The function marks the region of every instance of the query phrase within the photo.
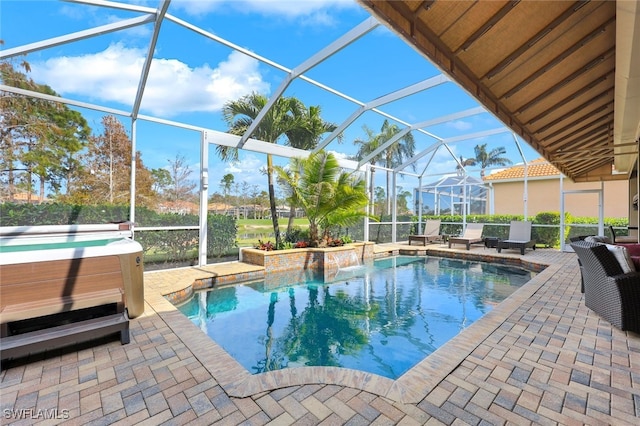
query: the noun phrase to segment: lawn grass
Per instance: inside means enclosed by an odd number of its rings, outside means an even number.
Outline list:
[[[275,238],[272,236],[273,232],[273,227],[271,219],[237,219],[238,230],[236,239],[238,248],[231,248],[228,252],[224,254],[223,258],[233,258],[237,259],[239,248],[246,247],[256,247],[258,244],[258,240],[275,243]],[[161,252],[153,251],[145,253],[145,260],[149,265],[151,269],[158,269],[155,267],[150,266],[156,264],[164,265],[165,262],[173,262],[180,266],[185,266],[188,264],[193,264],[193,259],[197,259],[198,255],[197,248],[187,254],[187,260],[173,260],[167,259],[168,254]],[[294,221],[294,226],[301,229],[308,229],[309,225],[307,218],[296,218]],[[281,233],[285,233],[288,223],[288,218],[280,218],[279,223]]]
[[[275,242],[275,238],[272,236],[273,232],[273,225],[271,219],[238,219],[237,224],[238,228],[237,237],[238,247],[253,247],[258,244],[258,240]],[[296,218],[294,221],[294,226],[301,229],[308,229],[309,223],[306,218]],[[288,218],[280,218],[278,222],[279,224],[281,234],[285,232],[288,224]],[[254,235],[251,237],[245,237],[245,235]],[[263,236],[254,236],[261,234]]]

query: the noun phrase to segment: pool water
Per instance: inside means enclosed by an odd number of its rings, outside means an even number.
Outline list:
[[[257,373],[299,366],[339,366],[373,373],[393,379],[397,378],[483,315],[533,277],[533,272],[509,266],[442,258],[400,256],[375,261],[369,266],[337,272],[336,281],[329,284],[317,281],[267,288],[263,281],[199,292],[178,308],[250,372]]]

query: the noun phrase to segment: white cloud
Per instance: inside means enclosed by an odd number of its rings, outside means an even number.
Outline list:
[[[266,176],[260,171],[266,167],[266,156],[257,155],[252,153],[240,152],[240,161],[227,163],[218,163],[209,169],[210,192],[220,192],[220,183],[225,174],[231,173],[234,177],[234,182],[242,185],[244,181],[251,186],[255,185],[259,186],[259,190],[266,190],[266,185],[267,181]]]
[[[279,16],[292,19],[295,18],[305,17],[307,21],[311,21],[318,24],[325,25],[333,23],[333,19],[327,11],[328,9],[343,8],[359,8],[358,4],[352,0],[173,0],[172,7],[183,10],[188,14],[194,16],[199,16],[223,8],[233,8],[234,11],[241,13],[258,13],[273,16]]]
[[[269,91],[269,84],[264,82],[260,73],[258,61],[243,54],[234,51],[213,70],[208,64],[193,68],[175,59],[153,59],[143,98],[142,107],[143,112],[167,116],[171,116],[187,112],[205,112],[218,111],[226,101],[238,98],[254,91],[264,93]],[[133,104],[146,52],[146,50],[126,47],[121,43],[110,45],[106,50],[97,53],[71,57],[61,57],[50,59],[40,64],[32,64],[33,75],[36,80],[45,82],[63,96],[75,96],[84,97],[94,102],[115,102],[129,106]]]
[[[105,8],[76,7],[78,5],[64,4],[59,7],[58,12],[61,16],[77,21],[82,22],[90,27],[103,25],[122,21],[124,18],[115,13],[111,13]],[[132,38],[149,39],[153,29],[150,25],[139,25],[124,30],[120,30],[119,34],[130,39]],[[147,2],[138,2],[132,1],[132,3],[137,3],[146,7],[156,8],[158,4],[151,4]]]
[[[232,162],[227,165],[224,169],[225,174],[231,173],[232,174],[239,173],[243,171],[243,169],[238,166],[242,165],[238,162]]]
[[[244,154],[240,160],[236,162],[228,163],[224,170],[225,174],[228,173],[233,173],[248,174],[252,175],[265,166],[265,158],[259,158],[252,154]]]
[[[459,131],[466,131],[472,129],[473,125],[471,122],[460,120],[454,120],[456,121],[447,122],[446,125],[447,126]]]
[[[337,159],[350,159],[351,155],[346,153],[334,151],[332,150],[328,152],[332,153]]]
[[[455,173],[456,169],[457,163],[448,150],[443,149],[439,149],[429,164],[428,176],[424,178],[423,185],[439,179],[439,177],[433,175],[443,175]],[[431,156],[427,154],[426,159],[424,156],[416,165],[416,170],[419,174],[426,167],[428,159]],[[457,145],[453,145],[451,148],[455,155],[459,155],[456,149]]]
[[[173,0],[169,11],[170,14],[172,9],[179,9],[183,10],[188,14],[192,16],[198,16],[206,14],[215,10],[221,7],[225,0]]]

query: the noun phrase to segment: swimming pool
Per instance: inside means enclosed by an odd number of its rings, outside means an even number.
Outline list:
[[[197,293],[178,308],[250,372],[254,374],[298,366],[337,366],[355,369],[395,379],[483,315],[533,277],[534,273],[522,269],[504,265],[434,257],[399,256],[374,261],[366,267],[339,271],[334,282],[327,284],[317,281],[268,288],[263,281],[236,285]]]

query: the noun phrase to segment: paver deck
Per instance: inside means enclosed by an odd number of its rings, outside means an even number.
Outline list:
[[[502,303],[396,381],[348,369],[312,367],[291,369],[252,376],[177,310],[163,295],[183,291],[199,279],[224,281],[227,276],[239,273],[258,278],[263,272],[260,267],[236,263],[145,273],[145,314],[131,321],[131,343],[123,346],[116,340],[106,340],[11,364],[0,373],[1,424],[127,424],[316,425],[396,424],[400,425],[437,424],[587,424],[640,425],[640,335],[618,331],[585,307],[579,285],[580,275],[575,254],[545,248],[524,254],[497,251],[474,246],[469,253],[518,259],[549,266]],[[405,244],[375,246],[378,253],[391,253],[410,248]],[[426,248],[464,255],[465,250],[445,248],[436,244]],[[425,248],[413,246],[419,252]]]

